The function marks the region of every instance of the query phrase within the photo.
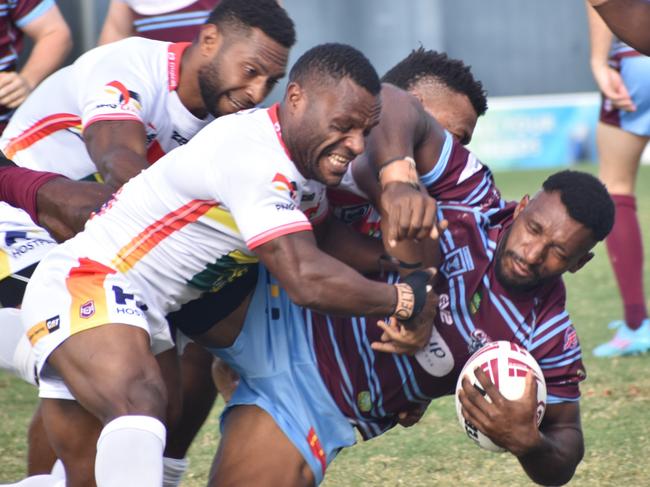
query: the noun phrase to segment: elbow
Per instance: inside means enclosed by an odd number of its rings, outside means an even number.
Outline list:
[[[314,309],[320,309],[321,301],[319,298],[321,296],[319,279],[309,273],[298,271],[293,274],[291,281],[282,283],[284,288],[292,302],[297,305],[302,307]]]

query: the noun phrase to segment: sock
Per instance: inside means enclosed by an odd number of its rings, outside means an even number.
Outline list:
[[[35,359],[31,345],[26,337],[20,316],[21,314],[20,310],[15,308],[0,308],[0,330],[2,334],[2,340],[0,340],[0,368],[11,372],[26,381],[35,385]]]
[[[14,166],[0,166],[0,201],[4,201],[12,206],[25,210],[30,216],[34,222],[38,222],[36,200],[37,192],[44,184],[53,179],[58,178],[63,176],[53,173],[41,171],[35,171],[30,169]]]
[[[162,486],[163,460],[163,452],[165,444],[166,428],[158,419],[148,416],[132,415],[118,417],[106,424],[101,433],[97,443],[97,452],[95,466],[95,474],[97,487],[122,487],[127,486],[150,487],[158,487]]]
[[[614,226],[606,241],[606,245],[622,298],[624,307],[624,318],[628,326],[632,329],[638,329],[643,321],[647,316],[647,311],[645,303],[643,279],[643,252],[641,232],[636,211],[636,200],[634,196],[628,195],[611,195],[615,205],[616,213]]]
[[[51,475],[37,475],[28,477],[19,482],[10,484],[0,484],[4,487],[65,487],[65,480],[62,480],[55,476]]]
[[[177,487],[179,486],[183,476],[187,469],[190,461],[186,458],[178,459],[167,457],[163,457],[163,487]]]

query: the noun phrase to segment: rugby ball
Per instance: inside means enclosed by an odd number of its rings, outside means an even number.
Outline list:
[[[457,416],[461,426],[469,438],[484,449],[495,452],[505,452],[503,448],[498,446],[463,417],[461,404],[458,395],[463,377],[467,376],[471,384],[484,394],[482,387],[474,375],[474,371],[477,367],[481,368],[497,387],[501,394],[509,400],[515,400],[522,397],[525,386],[525,378],[528,370],[532,370],[537,381],[537,425],[541,423],[546,407],[547,394],[545,381],[541,369],[536,361],[528,351],[520,345],[507,341],[496,341],[487,344],[472,355],[461,371],[456,387],[455,401]],[[489,402],[489,397],[485,396]]]

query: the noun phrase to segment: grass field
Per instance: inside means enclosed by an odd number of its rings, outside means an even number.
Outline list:
[[[570,485],[581,486],[650,486],[650,471],[647,466],[647,453],[650,449],[650,378],[643,373],[650,370],[650,356],[598,361],[589,354],[593,347],[611,336],[605,324],[621,315],[620,302],[603,245],[596,248],[596,258],[579,273],[567,277],[569,308],[580,337],[589,378],[582,385],[582,419],[586,445],[586,455]],[[344,451],[330,468],[324,485],[328,487],[387,486],[442,486],[457,485],[508,486],[531,485],[513,457],[507,454],[494,454],[480,450],[465,437],[457,423],[451,397],[435,401],[421,422],[410,429],[397,428],[379,438]],[[14,481],[24,475],[25,431],[36,401],[36,389],[0,372],[0,482]],[[191,467],[182,486],[189,487],[204,485],[207,471],[218,441],[218,413],[222,406],[220,401],[190,451]],[[548,171],[497,173],[497,182],[506,198],[515,198],[539,188]],[[642,168],[639,178],[639,210],[647,251],[650,256],[650,195],[644,189],[650,186],[650,168]],[[650,276],[647,262],[644,275]]]

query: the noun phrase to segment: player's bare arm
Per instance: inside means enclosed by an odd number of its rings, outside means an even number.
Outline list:
[[[644,54],[650,55],[650,29],[648,29],[648,22],[650,19],[650,1],[646,0],[588,0],[607,24],[614,34],[626,43],[633,47]]]
[[[343,262],[361,273],[370,273],[391,270],[396,270],[392,259],[387,259],[384,249],[379,240],[354,231],[348,226],[336,219],[329,216],[323,222],[314,226],[314,232],[319,248],[331,256]]]
[[[351,268],[317,249],[315,237],[312,232],[299,232],[274,239],[254,249],[261,261],[282,284],[293,301],[297,304],[317,310],[337,314],[352,314],[387,315],[393,314],[398,304],[395,287],[366,279]]]
[[[127,181],[149,166],[146,157],[146,135],[144,127],[141,122],[121,120],[123,121],[99,121],[92,124],[84,130],[84,137],[88,152],[95,163],[106,184],[115,190],[119,188]]]
[[[100,208],[102,204],[111,198],[113,191],[109,185],[87,181],[75,181],[61,177],[46,182],[37,192],[37,209],[38,223],[45,228],[57,241],[62,242],[72,237],[83,229],[86,222],[92,213]]]
[[[609,53],[613,38],[613,35],[603,20],[590,5],[586,6],[590,35],[590,45],[591,49],[590,62],[593,75],[598,86],[601,91],[612,103],[617,108],[627,111],[635,111],[636,108],[621,76],[620,72],[609,65]]]
[[[38,84],[61,65],[72,47],[72,38],[69,28],[57,6],[55,4],[44,13],[26,25],[23,30],[33,42],[33,47],[28,59],[20,72],[10,71],[0,73],[0,103],[11,108],[17,108]]]
[[[580,424],[579,405],[575,402],[548,405],[540,428],[537,427],[537,385],[533,375],[530,371],[526,378],[526,387],[522,398],[518,400],[507,400],[481,369],[477,368],[474,373],[490,399],[491,403],[465,378],[459,396],[463,409],[463,416],[497,444],[505,448],[517,457],[525,471],[532,480],[543,485],[559,485],[568,482],[571,478],[584,453],[584,443]]]
[[[373,172],[378,176],[373,179],[364,174],[359,182],[360,187],[373,198],[376,206],[384,211],[389,217],[386,221],[385,234],[388,241],[395,242],[401,239],[423,238],[428,235],[436,235],[435,218],[435,201],[424,192],[419,191],[419,174],[424,174],[430,170],[441,152],[445,138],[444,131],[431,116],[426,113],[417,98],[389,84],[383,84],[382,89],[382,101],[384,108],[381,114],[379,125],[372,130],[367,142],[366,161],[360,161],[361,167],[357,174]],[[363,165],[369,165],[374,171],[363,170]]]

